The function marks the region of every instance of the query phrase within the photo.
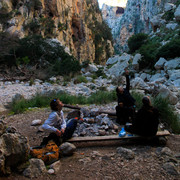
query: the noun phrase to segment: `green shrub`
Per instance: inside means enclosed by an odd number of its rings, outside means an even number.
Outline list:
[[[65,54],[61,60],[56,60],[56,61],[53,67],[53,72],[54,70],[55,75],[68,75],[72,76],[78,72],[80,71],[81,67],[79,61],[74,58],[74,57],[67,54],[66,55]]]
[[[82,83],[82,82],[87,83],[88,81],[85,76],[82,76],[80,75],[76,77],[74,81],[75,84]]]
[[[180,0],[177,0],[178,1],[174,4],[178,7],[180,4]]]
[[[117,97],[115,91],[109,92],[99,91],[95,93],[88,97],[82,96],[76,96],[70,95],[66,93],[62,92],[58,93],[53,92],[50,94],[44,95],[40,94],[36,94],[33,98],[29,99],[22,99],[17,101],[13,101],[10,106],[12,112],[16,113],[21,113],[27,110],[29,109],[27,108],[40,107],[48,107],[51,100],[51,99],[58,98],[65,104],[103,104],[115,101]]]
[[[34,20],[32,20],[32,21],[25,25],[24,26],[25,31],[26,30],[30,30],[31,33],[36,33],[40,31],[40,25],[38,21]]]
[[[136,105],[136,109],[140,109],[142,106],[142,99],[144,96],[145,95],[134,91],[133,90],[131,94],[132,96],[136,101],[135,104]]]
[[[102,76],[103,78],[107,78],[106,74],[104,73],[103,68],[99,68],[98,71],[95,72],[95,75],[98,77]]]
[[[40,22],[41,26],[43,31],[44,29],[45,36],[49,35],[53,35],[53,32],[55,27],[54,20],[52,18],[48,17],[43,17],[40,19]]]
[[[160,57],[164,57],[166,59],[174,58],[176,57],[180,57],[180,38],[176,39],[171,40],[169,43],[168,43],[161,47],[158,51],[156,57],[158,60]]]
[[[140,34],[136,34],[132,36],[128,39],[128,45],[130,53],[133,53],[137,50],[143,45],[147,43],[148,39],[148,35],[143,33],[138,33]]]
[[[156,61],[156,56],[158,49],[160,45],[159,43],[155,43],[150,41],[149,42],[141,46],[139,50],[138,51],[142,56],[142,58],[139,62],[139,67],[140,69],[147,68],[153,68]]]
[[[167,21],[172,21],[174,17],[174,12],[176,11],[173,10],[165,12],[165,14],[161,17]]]
[[[180,120],[179,122],[178,116],[174,111],[174,109],[169,105],[169,101],[168,100],[163,98],[159,96],[158,96],[153,99],[153,106],[157,108],[158,109],[160,113],[160,117],[161,121],[162,122],[166,124],[166,128],[171,128],[174,133],[178,133],[179,135],[180,131]]]

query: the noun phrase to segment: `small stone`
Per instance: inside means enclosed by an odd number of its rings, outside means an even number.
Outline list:
[[[33,120],[31,124],[31,126],[35,126],[43,124],[41,123],[43,122],[39,119],[35,120]]]
[[[52,174],[50,175],[55,174],[55,170],[54,169],[49,169],[48,172],[47,170],[48,174]]]

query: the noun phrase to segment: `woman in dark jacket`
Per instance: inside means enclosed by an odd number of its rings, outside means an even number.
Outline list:
[[[159,118],[159,114],[158,110],[151,105],[150,97],[146,96],[142,99],[143,104],[142,108],[138,111],[135,118],[132,122],[132,124],[133,125],[125,126],[125,130],[133,134],[137,134],[143,136],[155,136],[158,130]]]
[[[118,105],[116,107],[116,112],[117,118],[116,122],[122,125],[124,125],[129,121],[129,117],[132,117],[134,113],[135,108],[135,100],[131,95],[129,91],[130,89],[129,75],[129,71],[127,70],[125,70],[126,78],[126,86],[125,90],[124,88],[120,86],[116,88],[116,91],[118,99]]]

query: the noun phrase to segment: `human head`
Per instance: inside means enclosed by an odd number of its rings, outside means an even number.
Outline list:
[[[124,90],[122,86],[118,86],[116,89],[117,94],[123,94]]]
[[[58,99],[54,99],[52,100],[51,100],[50,104],[51,110],[57,111],[61,111],[63,106],[62,102]]]
[[[151,104],[151,102],[149,96],[144,96],[142,100],[143,105],[146,106],[150,106]]]

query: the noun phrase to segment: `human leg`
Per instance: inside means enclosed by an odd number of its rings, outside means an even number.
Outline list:
[[[63,135],[63,141],[65,141],[71,138],[77,126],[77,120],[76,119],[72,119],[67,125],[65,131]]]
[[[59,146],[62,142],[62,140],[60,136],[58,136],[54,133],[50,133],[48,137],[44,137],[42,142],[41,142],[40,146],[44,146],[47,145],[50,140],[52,140]]]

